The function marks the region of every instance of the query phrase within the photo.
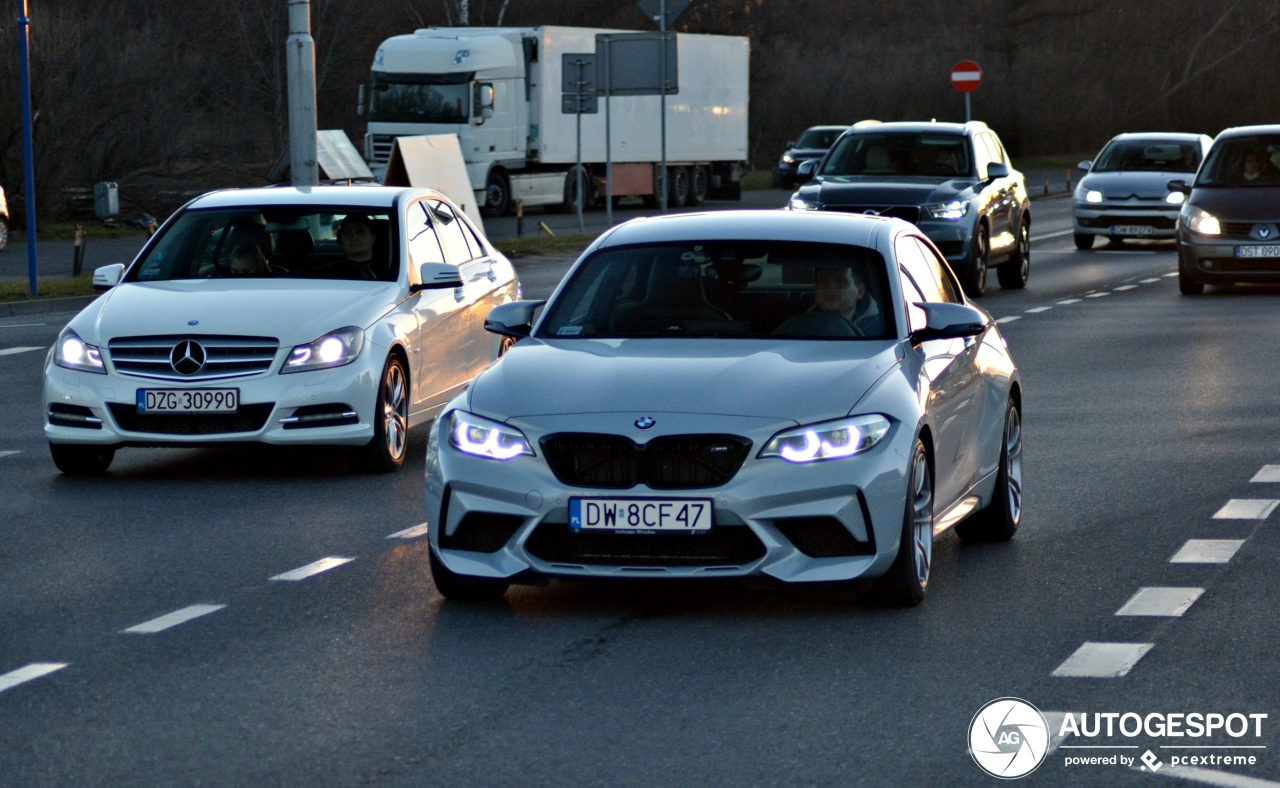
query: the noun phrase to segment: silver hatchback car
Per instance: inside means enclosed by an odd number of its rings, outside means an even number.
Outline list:
[[[928,590],[934,535],[954,525],[963,539],[1002,540],[1012,537],[1020,522],[1022,503],[1021,383],[1000,331],[986,312],[968,302],[944,258],[917,228],[903,220],[846,214],[742,211],[636,220],[607,232],[587,249],[534,321],[539,302],[516,302],[493,310],[485,328],[520,341],[448,405],[429,433],[426,463],[426,494],[432,574],[440,592],[451,599],[502,595],[510,583],[557,577],[693,578],[762,575],[789,582],[875,580],[871,591],[890,605],[917,605]]]

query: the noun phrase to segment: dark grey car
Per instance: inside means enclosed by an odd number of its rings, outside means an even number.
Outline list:
[[[970,298],[985,294],[988,267],[996,267],[1001,288],[1025,288],[1029,274],[1031,213],[1024,176],[1012,168],[1008,155],[996,134],[982,122],[967,123],[909,122],[857,124],[842,136],[816,166],[806,163],[799,170],[802,185],[790,200],[790,210],[817,210],[888,216],[904,219],[918,226],[946,257]]]
[[[1191,185],[1180,179],[1171,180],[1167,186],[1188,195],[1177,225],[1180,292],[1190,295],[1202,293],[1206,284],[1280,283],[1280,125],[1233,127],[1218,135]]]

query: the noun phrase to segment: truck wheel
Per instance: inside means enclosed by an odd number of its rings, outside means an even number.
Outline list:
[[[690,196],[690,178],[688,169],[684,167],[668,168],[670,184],[668,207],[684,207],[689,204]]]
[[[575,166],[570,168],[566,175],[564,190],[563,210],[573,213],[577,210],[576,205],[578,194],[579,182],[577,176],[578,168]],[[592,203],[592,183],[589,171],[585,167],[581,169],[581,181],[584,192],[583,211],[587,211]]]
[[[708,192],[708,182],[709,180],[706,168],[699,166],[691,168],[689,201],[689,205],[695,206],[700,205],[706,200]]]
[[[497,217],[505,215],[511,207],[511,190],[510,181],[504,173],[498,170],[491,170],[488,176],[486,184],[485,200],[481,208],[481,215],[487,218]]]

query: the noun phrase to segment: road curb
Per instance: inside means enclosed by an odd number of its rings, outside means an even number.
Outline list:
[[[96,300],[97,296],[74,297],[39,299],[0,303],[0,317],[12,317],[36,314],[43,314],[65,312],[78,312]]]

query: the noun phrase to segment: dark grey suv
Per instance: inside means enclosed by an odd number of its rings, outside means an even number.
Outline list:
[[[1030,205],[1023,175],[1013,169],[999,137],[983,123],[896,123],[860,124],[842,135],[816,165],[804,163],[798,173],[803,184],[790,199],[790,210],[822,210],[901,217],[917,225],[944,255],[972,298],[985,293],[988,267],[996,267],[1001,287],[1019,289],[1027,284],[1030,258]]]
[[[1187,195],[1177,226],[1180,291],[1189,295],[1202,293],[1206,284],[1280,283],[1280,125],[1229,128],[1216,137],[1192,184],[1172,179],[1167,187]]]

